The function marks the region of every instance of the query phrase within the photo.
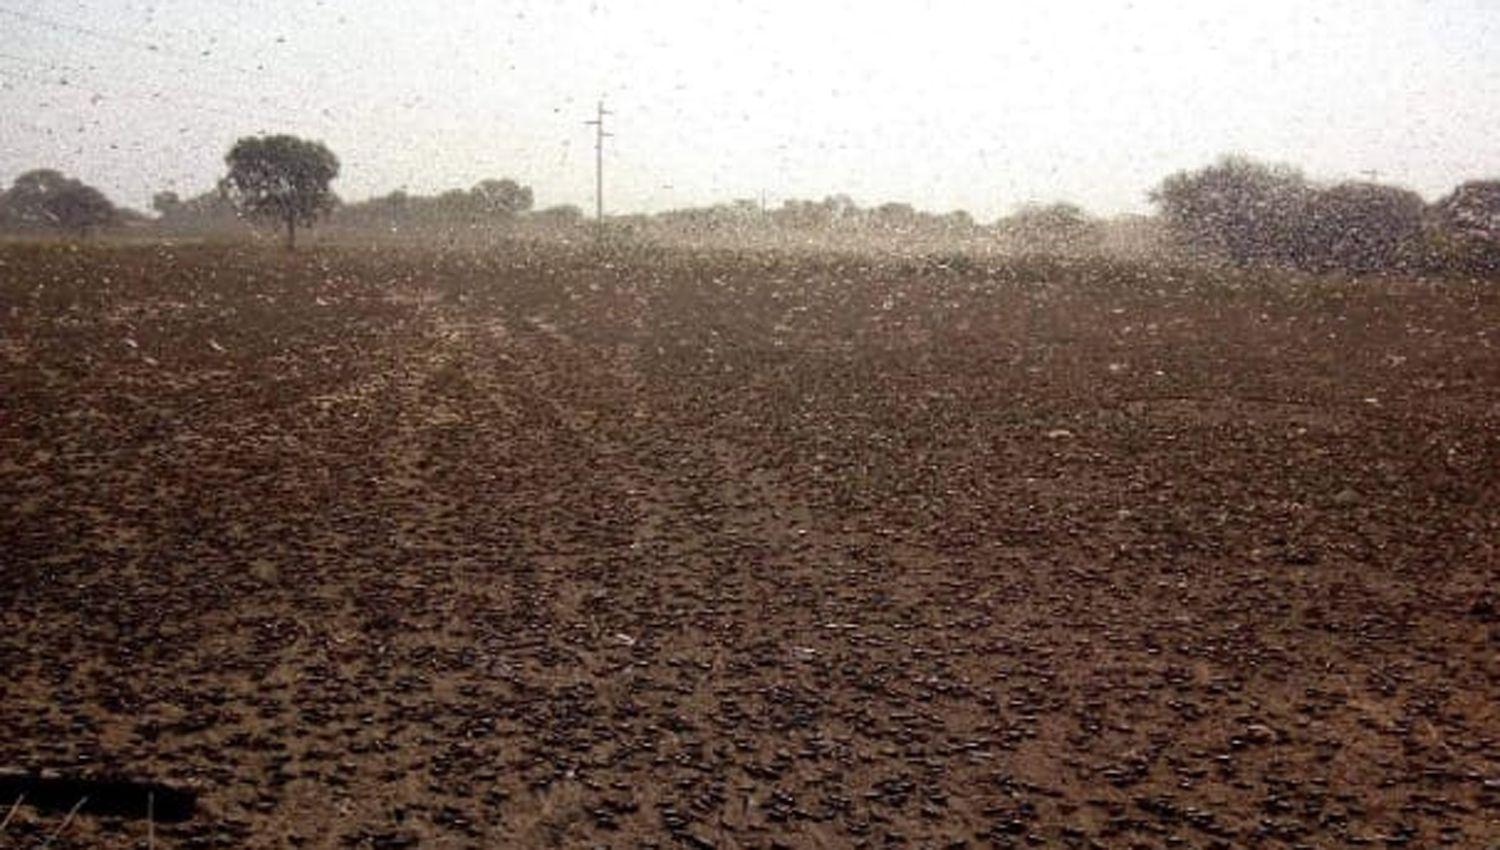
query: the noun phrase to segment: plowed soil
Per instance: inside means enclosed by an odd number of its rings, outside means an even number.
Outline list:
[[[319,249],[296,255],[228,247],[10,247],[0,261],[0,765],[120,773],[198,788],[198,816],[156,829],[158,846],[196,848],[607,847],[1262,848],[1500,847],[1500,285],[1473,282],[1323,281],[1168,267],[1050,261],[934,262],[764,254],[523,250],[485,255]],[[53,847],[145,847],[146,823],[91,815],[86,806]],[[58,827],[62,816],[21,807],[0,844],[32,847]]]

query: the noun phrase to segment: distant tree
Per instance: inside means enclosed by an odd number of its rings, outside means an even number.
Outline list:
[[[482,214],[500,218],[512,218],[531,209],[534,201],[532,190],[528,187],[523,187],[514,180],[508,179],[487,179],[477,184],[471,191]]]
[[[51,169],[38,169],[20,175],[9,190],[0,195],[0,220],[11,227],[23,229],[60,229],[85,235],[94,228],[111,224],[118,220],[118,211],[101,191]]]
[[[444,205],[452,207],[457,210],[469,208],[470,204],[471,195],[460,189],[455,188],[443,192],[435,197],[435,202],[440,206]]]
[[[335,220],[340,225],[351,228],[371,228],[390,231],[399,231],[409,225],[417,201],[404,190],[399,189],[382,196],[375,196],[363,201],[339,206]]]
[[[841,194],[826,197],[821,201],[814,201],[791,199],[785,200],[782,207],[771,215],[777,226],[793,230],[822,230],[834,225],[853,222],[861,216],[861,210],[849,196]]]
[[[52,169],[37,169],[22,174],[15,179],[10,189],[0,195],[0,207],[9,226],[25,229],[45,228],[55,226],[55,217],[48,209],[51,200],[59,195],[70,180],[60,172]]]
[[[1317,271],[1336,269],[1356,273],[1366,273],[1403,267],[1415,258],[1422,233],[1426,205],[1419,195],[1403,188],[1364,182],[1347,182],[1309,192],[1299,219],[1294,260],[1302,267]]]
[[[311,226],[319,216],[331,210],[337,201],[329,186],[339,173],[339,161],[322,142],[308,141],[287,134],[262,137],[245,137],[236,142],[225,158],[228,173],[221,183],[221,191],[246,215],[277,221],[285,226],[288,250],[294,248],[297,225]]]
[[[1431,215],[1436,233],[1432,234],[1437,263],[1444,267],[1469,273],[1492,275],[1500,274],[1500,180],[1467,181],[1432,206]]]
[[[844,221],[859,218],[861,210],[857,203],[848,194],[838,193],[825,197],[820,203],[833,221]]]
[[[1063,201],[1047,204],[1025,203],[1009,216],[996,223],[1001,234],[1022,249],[1052,253],[1066,253],[1091,250],[1097,247],[1102,239],[1103,231],[1101,224],[1092,218],[1079,206]]]
[[[155,222],[152,217],[140,211],[127,207],[116,206],[115,215],[109,225],[134,230],[149,228]]]
[[[183,205],[182,200],[176,192],[170,191],[164,191],[154,194],[152,201],[152,208],[164,219],[173,218],[181,213]]]
[[[541,210],[534,214],[534,216],[552,222],[564,223],[581,221],[585,214],[579,206],[571,204],[564,204],[549,207]]]
[[[1310,187],[1300,172],[1288,166],[1263,164],[1243,157],[1227,156],[1210,166],[1191,172],[1180,172],[1165,179],[1150,195],[1169,227],[1183,244],[1194,249],[1222,255],[1241,265],[1259,261],[1283,260],[1297,251],[1296,233]]]
[[[779,225],[791,230],[821,229],[827,227],[831,218],[828,210],[815,202],[795,199],[788,199],[783,202],[782,207],[773,214],[773,220]]]
[[[875,227],[885,230],[903,232],[912,230],[918,222],[919,216],[914,207],[910,203],[896,202],[886,202],[870,210],[868,216],[869,223]]]
[[[579,206],[567,204],[548,207],[533,213],[528,217],[530,221],[546,230],[565,234],[575,231],[584,226],[585,220],[585,213]]]
[[[1274,262],[1314,271],[1342,270],[1358,274],[1409,267],[1421,254],[1425,206],[1419,195],[1404,188],[1367,182],[1345,182],[1326,187],[1312,184],[1291,167],[1267,165],[1239,157],[1225,157],[1215,164],[1194,172],[1181,172],[1166,179],[1151,195],[1178,241],[1190,247],[1228,257],[1236,263]]]
[[[976,223],[972,215],[967,210],[953,210],[942,217],[943,225],[948,231],[957,233],[974,231]]]
[[[119,220],[119,212],[104,194],[96,188],[75,181],[54,200],[53,206],[59,227],[76,232],[79,236],[86,236],[92,229],[109,225]]]
[[[245,218],[242,212],[222,190],[209,190],[187,199],[183,201],[180,213],[172,223],[185,226],[190,230],[213,231],[232,231],[242,228],[245,224]]]
[[[1483,180],[1465,182],[1432,206],[1438,225],[1444,230],[1455,235],[1485,239],[1500,242],[1500,180]]]

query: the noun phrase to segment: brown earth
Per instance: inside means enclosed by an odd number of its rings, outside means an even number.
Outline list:
[[[525,250],[485,255],[322,249],[294,256],[231,247],[90,248],[5,245],[0,264],[0,766],[118,771],[200,788],[200,816],[158,829],[160,847],[1500,847],[1500,285],[1304,280],[1149,266],[1014,261],[998,265],[762,254]],[[145,847],[146,825],[85,813],[53,847]],[[61,818],[22,808],[0,843],[37,845]]]

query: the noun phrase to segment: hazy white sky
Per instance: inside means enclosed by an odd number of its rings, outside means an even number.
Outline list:
[[[863,205],[898,199],[935,212],[963,207],[986,221],[1027,200],[1069,199],[1102,214],[1147,209],[1146,192],[1165,175],[1231,151],[1299,165],[1317,179],[1353,178],[1368,170],[1434,198],[1465,178],[1500,175],[1500,0],[1263,0],[1245,3],[1069,0],[940,2],[518,0],[0,0],[0,182],[36,165],[56,166],[103,188],[116,200],[145,208],[153,191],[202,192],[222,174],[222,156],[237,136],[286,131],[324,140],[343,160],[338,193],[353,200],[399,188],[425,193],[510,175],[534,187],[539,205],[593,203],[591,112],[600,94],[614,112],[606,157],[606,204],[613,211],[647,211],[764,195],[771,201],[846,192]]]

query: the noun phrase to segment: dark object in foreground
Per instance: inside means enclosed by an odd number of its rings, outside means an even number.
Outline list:
[[[33,772],[0,769],[0,806],[6,806],[18,799],[42,812],[67,813],[81,800],[88,799],[79,813],[135,819],[153,818],[157,822],[182,822],[191,818],[196,808],[196,792],[163,784],[112,776],[94,777],[67,775],[51,771]]]

